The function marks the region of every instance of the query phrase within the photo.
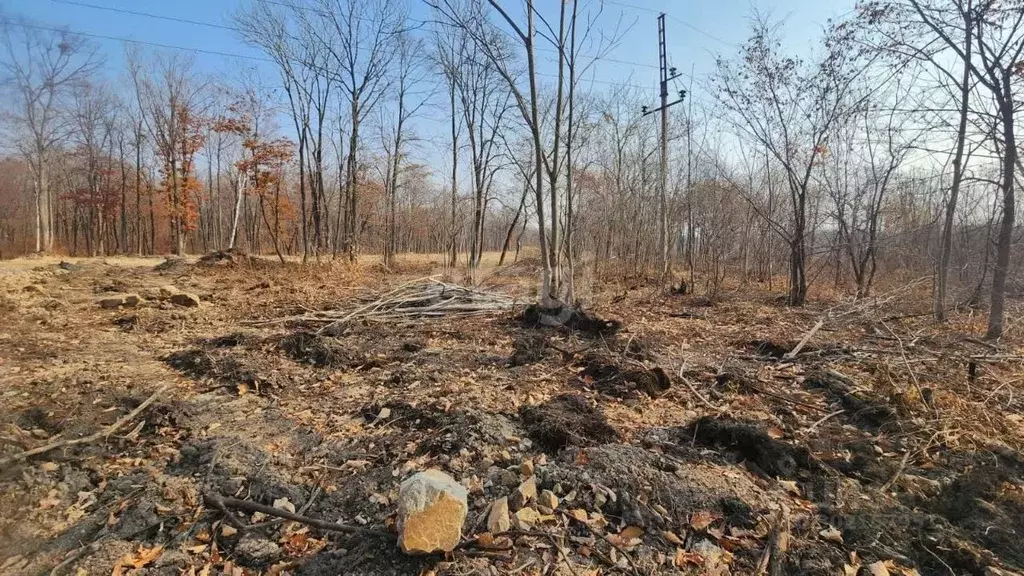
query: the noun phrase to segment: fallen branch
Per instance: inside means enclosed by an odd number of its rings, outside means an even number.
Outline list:
[[[69,439],[58,441],[17,454],[0,461],[0,469],[36,455],[42,454],[58,448],[66,447],[90,443],[108,437],[134,419],[151,404],[165,391],[171,387],[174,383],[169,383],[164,385],[131,412],[104,429],[91,435],[75,439]]]
[[[790,523],[790,510],[784,503],[778,514],[775,526],[769,543],[766,547],[754,574],[761,576],[767,572],[770,576],[782,576],[786,574],[786,557],[788,552]]]
[[[826,318],[825,316],[817,321],[817,323],[808,331],[794,348],[782,357],[785,360],[789,360],[795,357],[805,346],[812,337],[821,329],[825,322]]]
[[[721,410],[713,404],[697,391],[696,389],[683,374],[683,367],[680,366],[678,375],[680,379],[699,400],[706,406],[715,412],[719,412]]]
[[[448,317],[464,317],[498,313],[510,309],[516,301],[505,295],[443,282],[431,276],[403,284],[384,294],[346,310],[308,311],[302,314],[279,319],[252,322],[253,325],[262,325],[288,323],[307,323],[324,324],[317,332],[335,331],[351,322],[360,321],[391,321],[408,319]]]
[[[844,408],[828,414],[812,424],[804,433],[804,434],[808,435],[812,432],[821,424],[833,417],[845,412]]]
[[[383,538],[394,538],[394,534],[387,531],[330,522],[294,513],[281,509],[244,500],[224,497],[208,492],[203,495],[207,504],[219,510],[229,508],[251,512],[259,512],[264,514],[297,522],[325,530],[342,533],[375,536]]]

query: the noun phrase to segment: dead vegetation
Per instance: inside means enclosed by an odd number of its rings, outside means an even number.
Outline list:
[[[806,339],[832,304],[801,311],[769,305],[767,294],[733,295],[694,316],[679,317],[686,297],[628,294],[610,288],[576,324],[543,322],[537,311],[487,308],[520,297],[517,284],[506,284],[500,300],[490,293],[480,316],[391,314],[390,287],[354,268],[324,272],[187,264],[172,278],[145,262],[128,269],[87,261],[75,273],[50,265],[0,275],[11,321],[4,330],[0,494],[3,573],[173,574],[212,571],[309,574],[505,573],[523,565],[565,574],[753,574],[764,564],[788,574],[878,573],[881,565],[891,574],[1013,574],[1023,570],[1024,465],[1018,455],[1024,430],[1016,384],[1022,360],[1012,339],[995,348],[973,341],[984,327],[968,312],[939,325],[922,316],[893,319],[894,310],[913,308],[912,297],[828,320]],[[447,556],[406,557],[395,548],[397,486],[414,472],[437,468],[462,482],[470,496],[461,545]],[[203,295],[202,305],[186,309],[152,299],[132,309],[104,310],[93,303],[109,291],[145,293],[169,282]],[[326,322],[293,320],[313,310],[341,310],[332,322],[361,308],[375,313],[350,317],[339,332],[319,332]],[[507,497],[511,524],[501,534],[490,531],[489,511]],[[423,300],[436,311],[479,293],[437,288],[459,300]],[[537,495],[521,495],[532,477]],[[421,286],[395,277],[392,286]]]

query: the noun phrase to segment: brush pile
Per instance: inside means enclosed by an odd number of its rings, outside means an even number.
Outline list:
[[[443,282],[432,277],[428,277],[407,283],[375,299],[363,302],[351,309],[319,311],[305,314],[288,319],[294,321],[326,324],[318,332],[334,332],[352,322],[363,321],[374,321],[383,322],[422,318],[463,317],[493,314],[513,308],[515,301],[507,296]]]

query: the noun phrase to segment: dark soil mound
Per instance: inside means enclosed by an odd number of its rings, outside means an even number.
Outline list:
[[[530,438],[536,442],[545,450],[553,453],[571,445],[582,445],[606,443],[618,440],[619,434],[607,421],[600,409],[592,406],[584,396],[572,394],[563,394],[537,406],[525,406],[520,409],[520,415]]]
[[[184,273],[188,271],[190,266],[183,258],[172,257],[167,259],[163,262],[154,266],[153,270],[162,274],[167,274]]]
[[[858,422],[865,424],[870,428],[877,429],[896,420],[898,415],[897,410],[890,405],[871,398],[864,391],[856,390],[853,382],[834,371],[817,371],[807,376],[804,383],[809,387],[823,389],[838,400],[847,413],[849,417]]]
[[[708,416],[700,419],[682,431],[682,437],[690,439],[695,444],[723,449],[734,453],[755,464],[768,475],[789,478],[795,478],[800,470],[814,470],[818,466],[811,460],[809,452],[805,448],[793,446],[772,438],[764,431],[753,425],[740,422],[727,418],[717,418]]]
[[[515,337],[513,353],[508,360],[508,365],[513,367],[527,365],[543,360],[549,351],[548,344],[548,334],[527,333],[518,335]]]
[[[233,264],[240,261],[248,260],[248,255],[240,250],[233,249],[215,251],[205,255],[200,258],[199,263],[204,266],[212,266]]]
[[[935,510],[955,525],[969,533],[978,543],[995,552],[1005,561],[1010,562],[1018,568],[1024,567],[1024,544],[1019,536],[1024,533],[1024,495],[1021,491],[1019,480],[1012,475],[1009,468],[995,463],[974,468],[948,485],[936,499]]]
[[[323,368],[349,366],[356,359],[340,345],[336,339],[307,331],[299,331],[287,336],[280,341],[279,348],[295,361]]]
[[[564,305],[552,308],[546,308],[536,304],[527,307],[520,318],[521,322],[526,326],[531,328],[546,327],[559,327],[593,337],[615,335],[621,328],[621,322],[617,320],[606,320],[586,312],[580,308]]]
[[[621,368],[611,357],[603,354],[589,354],[582,363],[584,367],[580,374],[588,386],[592,386],[603,393],[620,398],[635,396],[642,393],[653,398],[660,396],[671,387],[671,380],[661,367],[656,367],[649,369],[641,367],[626,369]]]

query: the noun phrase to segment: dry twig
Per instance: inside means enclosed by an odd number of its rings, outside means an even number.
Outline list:
[[[108,437],[134,419],[151,404],[165,391],[174,384],[168,383],[161,387],[135,409],[109,426],[91,435],[75,439],[67,439],[58,441],[17,454],[0,461],[0,469],[33,456],[45,453],[58,448],[85,444]]]
[[[297,522],[325,530],[343,533],[375,536],[385,538],[393,538],[393,534],[387,531],[335,523],[301,515],[284,510],[244,500],[224,497],[208,492],[204,496],[204,500],[211,506],[220,510],[227,508],[242,510],[249,512],[259,512],[269,515]]]

